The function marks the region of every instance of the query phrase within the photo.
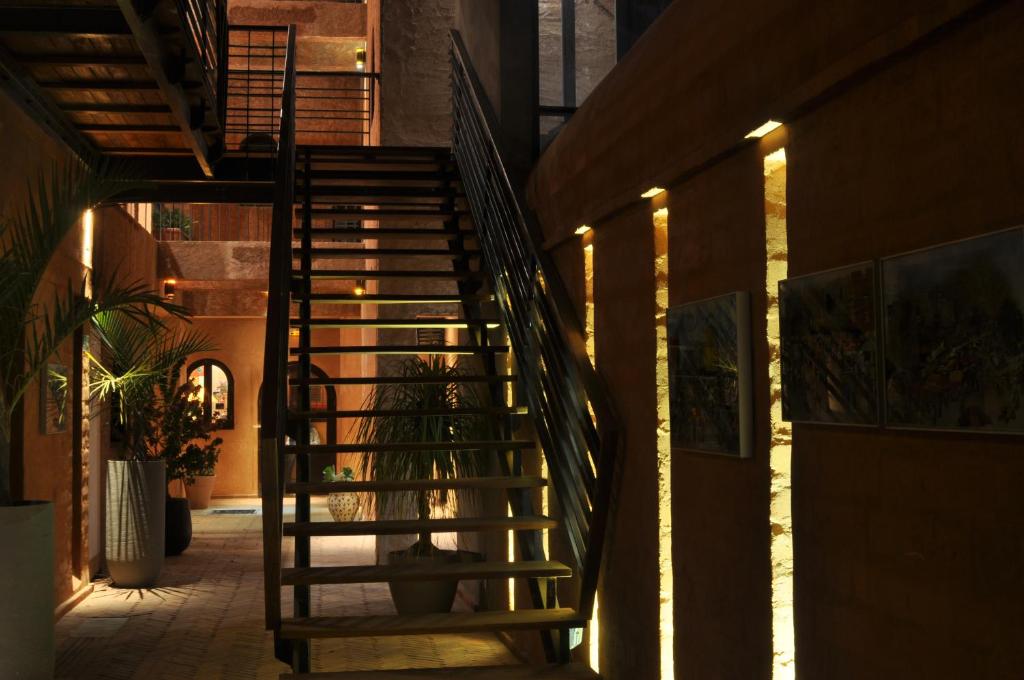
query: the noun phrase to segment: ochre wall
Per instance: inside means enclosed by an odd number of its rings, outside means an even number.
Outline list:
[[[570,236],[579,223],[594,225],[597,365],[621,414],[626,438],[601,592],[601,671],[607,677],[657,677],[657,604],[652,209],[669,207],[670,305],[740,290],[751,291],[756,445],[753,457],[742,461],[677,449],[672,456],[676,677],[752,679],[772,677],[772,622],[769,505],[768,415],[763,154],[783,144],[787,151],[789,276],[868,260],[1024,223],[1024,140],[1019,131],[1024,5],[993,2],[962,15],[976,3],[800,3],[764,5],[734,2],[675,2],[598,89],[543,156],[531,179],[530,194],[556,261],[581,300],[581,240]],[[810,679],[1015,677],[1024,658],[1021,640],[1024,444],[1019,437],[796,425],[793,432],[793,516],[797,674]],[[744,134],[774,115],[788,124],[761,143],[743,142]],[[669,189],[652,204],[638,201],[640,192],[655,184]],[[956,20],[918,46],[913,41],[950,20]],[[868,65],[853,81],[843,78]]]

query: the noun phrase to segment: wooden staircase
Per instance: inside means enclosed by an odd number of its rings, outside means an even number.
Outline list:
[[[572,641],[593,615],[618,440],[614,415],[586,354],[579,325],[557,273],[520,210],[456,41],[453,50],[453,149],[325,146],[296,148],[294,26],[289,30],[274,186],[264,381],[261,409],[261,477],[263,508],[266,625],[274,631],[276,656],[292,666],[293,678],[541,678],[578,680],[598,677],[586,667],[572,662]],[[311,644],[317,639],[536,631],[547,663],[539,666],[370,672],[311,673]],[[528,593],[529,608],[416,615],[351,616],[342,611],[312,611],[311,589],[363,583],[515,579]],[[412,378],[387,371],[392,356],[458,353],[475,368],[456,380],[487,396],[479,405],[447,411],[426,408],[404,411],[378,407],[313,409],[310,388],[436,382],[436,378]],[[511,533],[517,560],[488,555],[484,561],[461,564],[312,565],[310,544],[331,536],[389,536],[438,532]],[[375,518],[349,522],[314,521],[310,497],[334,492],[372,492],[475,489],[500,501],[501,515],[466,512],[424,519]],[[325,482],[312,478],[311,458],[346,454],[401,455],[432,450],[461,450],[491,463],[486,475],[437,480]],[[339,418],[360,421],[393,416],[461,415],[488,425],[475,440],[434,444],[412,441],[310,442],[310,421]],[[376,357],[378,370],[363,374],[327,375],[312,370],[315,358],[346,356]],[[438,332],[457,332],[455,344],[423,344],[392,334]],[[549,483],[560,510],[558,520],[536,511],[535,498]],[[544,531],[562,532],[567,563],[551,559],[545,548]],[[539,455],[548,464],[545,476],[524,472],[524,457]],[[294,543],[294,563],[283,565],[282,543]],[[293,590],[293,612],[282,613],[283,589]],[[294,517],[285,522],[284,495],[294,494]],[[573,609],[559,604],[558,591],[572,592]],[[326,329],[342,329],[331,342],[320,342]],[[295,459],[295,479],[284,479],[290,457]],[[571,577],[574,588],[556,588],[556,581]],[[360,342],[352,341],[351,329],[361,329]],[[288,404],[294,386],[300,402]],[[423,304],[431,316],[416,317]]]
[[[558,529],[557,520],[534,513],[532,497],[548,480],[521,474],[523,454],[537,448],[534,440],[516,439],[517,421],[529,414],[525,405],[507,402],[505,384],[515,384],[516,377],[503,372],[504,357],[510,350],[483,263],[450,150],[426,148],[299,147],[296,152],[292,248],[288,274],[289,308],[287,327],[298,330],[298,343],[287,352],[299,365],[287,384],[300,387],[301,405],[292,404],[285,414],[286,427],[296,440],[279,449],[278,470],[284,470],[283,456],[297,455],[297,480],[284,483],[284,492],[295,496],[295,519],[281,523],[280,538],[295,540],[295,564],[279,567],[275,587],[294,588],[295,612],[275,625],[279,648],[298,674],[302,678],[420,677],[424,674],[309,673],[311,639],[482,632],[541,631],[551,661],[563,662],[549,666],[434,671],[437,677],[529,677],[576,678],[595,677],[587,668],[570,664],[570,629],[586,627],[588,617],[558,605],[553,581],[573,576],[573,568],[544,554],[542,531]],[[313,358],[341,354],[403,355],[460,354],[476,368],[453,381],[481,386],[491,399],[485,407],[455,411],[311,410],[308,387],[453,382],[448,378],[377,375],[311,375]],[[536,608],[420,615],[345,616],[343,612],[311,612],[310,589],[360,583],[516,579],[528,584]],[[310,542],[327,536],[376,536],[418,534],[422,532],[515,532],[523,560],[445,564],[397,564],[342,566],[310,566]],[[464,516],[428,519],[366,519],[350,522],[311,521],[310,498],[336,491],[368,493],[438,489],[476,489],[482,494],[503,494],[514,511],[511,516]],[[496,459],[504,475],[446,480],[320,482],[313,479],[308,459],[311,454],[386,454],[427,450],[463,450]],[[360,419],[395,416],[460,415],[488,420],[493,440],[429,443],[400,441],[370,444],[350,442],[309,443],[309,423],[320,418]],[[378,342],[367,344],[314,344],[314,329],[416,330],[433,328],[454,329],[460,334],[458,344],[440,346]],[[336,228],[333,220],[353,218],[353,208],[330,209],[335,202],[359,202],[359,213],[389,214],[380,221],[392,225],[398,212],[407,226]],[[424,304],[434,314],[444,308],[446,319],[415,317]],[[372,241],[372,248],[338,243],[339,239]],[[337,268],[347,259],[371,265],[364,268]],[[360,313],[389,306],[401,315]],[[350,281],[358,281],[363,290],[387,292],[351,293]]]

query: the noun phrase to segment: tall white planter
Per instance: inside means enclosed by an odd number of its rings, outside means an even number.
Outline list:
[[[126,588],[142,588],[154,585],[163,566],[165,547],[165,506],[167,491],[165,462],[108,461],[106,505],[106,536],[105,553],[108,570],[115,586]]]
[[[54,613],[55,609],[54,542],[54,510],[51,502],[26,502],[11,506],[0,506],[0,589],[3,599],[0,612],[0,677],[12,680],[53,680],[55,660]]]

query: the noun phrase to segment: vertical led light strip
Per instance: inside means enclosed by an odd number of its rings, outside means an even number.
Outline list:
[[[94,235],[94,213],[92,209],[86,209],[83,214],[81,221],[82,226],[81,245],[81,263],[88,270],[86,280],[86,288],[85,292],[87,297],[92,297],[92,278],[91,271],[93,267]]]
[[[596,367],[595,330],[594,272],[593,253],[594,247],[592,243],[583,247],[585,288],[585,335],[586,349],[592,365]],[[595,673],[600,673],[599,658],[600,646],[599,603],[597,596],[595,595],[592,615],[589,628],[589,638],[588,642],[590,658],[590,666]],[[591,408],[591,415],[594,415]]]
[[[660,600],[659,613],[660,676],[664,680],[674,680],[674,630],[673,607],[672,540],[671,465],[667,323],[669,271],[668,252],[668,211],[666,207],[653,212],[654,250],[656,355],[655,361],[657,410],[657,462],[659,545],[658,560]]]
[[[507,559],[510,564],[515,562],[515,532],[509,529],[507,539]],[[508,578],[508,596],[509,610],[514,611],[516,607],[515,595],[516,591],[514,578]],[[514,405],[515,393],[511,382],[505,382],[505,403],[510,407]],[[507,373],[511,375],[514,369],[513,365],[514,357],[510,357],[507,363]],[[513,517],[513,511],[510,501],[507,505],[507,513],[509,518]]]
[[[791,428],[782,420],[778,283],[787,277],[788,253],[786,207],[786,149],[780,149],[764,157],[764,180],[766,247],[767,342],[769,347],[770,408],[771,439],[769,452],[771,475],[770,506],[773,663],[773,680],[791,680],[796,677],[793,607],[793,554],[791,498]]]

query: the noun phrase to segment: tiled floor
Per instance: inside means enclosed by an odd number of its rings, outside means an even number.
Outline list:
[[[194,538],[185,555],[167,559],[158,587],[150,590],[121,590],[99,582],[94,593],[58,623],[57,680],[115,679],[162,680],[275,679],[289,668],[273,659],[272,636],[262,629],[263,607],[260,516],[256,515],[215,515],[209,511],[193,512]],[[459,635],[351,639],[314,644],[314,670],[354,670],[511,664],[517,661],[498,639],[489,635]],[[394,613],[386,584],[314,587],[314,613],[349,615]],[[372,564],[373,543],[371,538],[316,539],[313,564]],[[215,507],[256,508],[256,500],[220,503]],[[314,519],[327,518],[323,507],[316,507]]]

